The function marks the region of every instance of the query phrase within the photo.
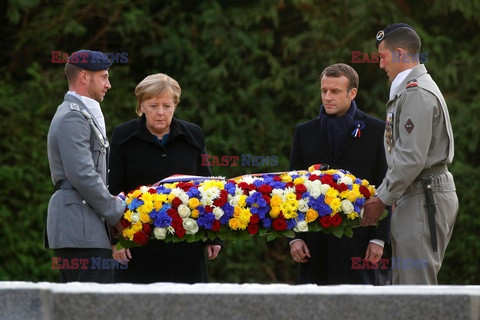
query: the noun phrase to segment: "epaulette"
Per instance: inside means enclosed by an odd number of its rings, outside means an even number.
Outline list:
[[[80,108],[78,104],[74,103],[70,103],[70,108],[71,110],[80,111]]]
[[[418,87],[418,84],[416,79],[411,79],[413,80],[408,81],[406,85],[406,87],[407,89],[413,87]]]

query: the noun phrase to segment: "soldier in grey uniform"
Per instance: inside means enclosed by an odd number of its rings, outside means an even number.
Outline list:
[[[106,55],[98,51],[82,50],[72,54],[66,63],[65,72],[68,80],[69,88],[63,102],[58,108],[51,122],[48,134],[48,157],[52,181],[56,188],[49,202],[46,229],[46,248],[55,249],[55,256],[52,260],[52,268],[59,269],[62,282],[72,281],[109,283],[113,281],[113,270],[108,262],[113,260],[110,239],[110,226],[121,229],[120,220],[126,207],[121,196],[112,196],[107,189],[107,166],[108,140],[106,136],[103,116],[99,103],[111,87],[108,77],[108,68],[112,65]]]
[[[458,200],[453,177],[446,166],[452,162],[454,154],[454,141],[448,110],[441,92],[419,59],[421,40],[413,28],[406,24],[401,23],[391,25],[377,33],[376,44],[380,57],[380,68],[385,70],[391,83],[390,96],[387,105],[385,140],[385,148],[388,170],[382,183],[377,189],[377,196],[366,201],[363,225],[370,225],[375,223],[386,205],[393,205],[391,220],[392,261],[393,284],[437,284],[437,276],[443,260],[445,251],[451,237],[458,210]]]

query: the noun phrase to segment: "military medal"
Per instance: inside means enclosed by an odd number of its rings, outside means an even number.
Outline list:
[[[394,115],[392,112],[388,112],[386,119],[385,140],[386,138],[387,147],[387,151],[390,152],[393,144],[393,129],[394,119]]]

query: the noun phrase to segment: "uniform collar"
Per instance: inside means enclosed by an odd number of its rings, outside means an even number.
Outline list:
[[[401,95],[406,89],[406,85],[409,80],[415,79],[426,73],[427,73],[427,71],[424,65],[425,64],[420,64],[414,67],[414,68],[403,71],[404,72],[399,73],[392,83],[390,94],[389,101],[393,100],[397,96]],[[399,80],[398,84],[394,89],[394,84],[397,80],[397,77]],[[402,73],[406,73],[405,74],[401,79],[399,77]]]

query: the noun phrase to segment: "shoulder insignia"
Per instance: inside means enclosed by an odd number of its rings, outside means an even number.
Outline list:
[[[417,87],[418,87],[418,84],[416,79],[411,79],[413,80],[408,81],[406,85],[406,88]]]
[[[74,103],[70,103],[70,108],[71,110],[80,111],[80,108],[78,104]]]
[[[405,125],[405,127],[406,131],[410,134],[414,127],[413,121],[410,119],[409,118]]]

